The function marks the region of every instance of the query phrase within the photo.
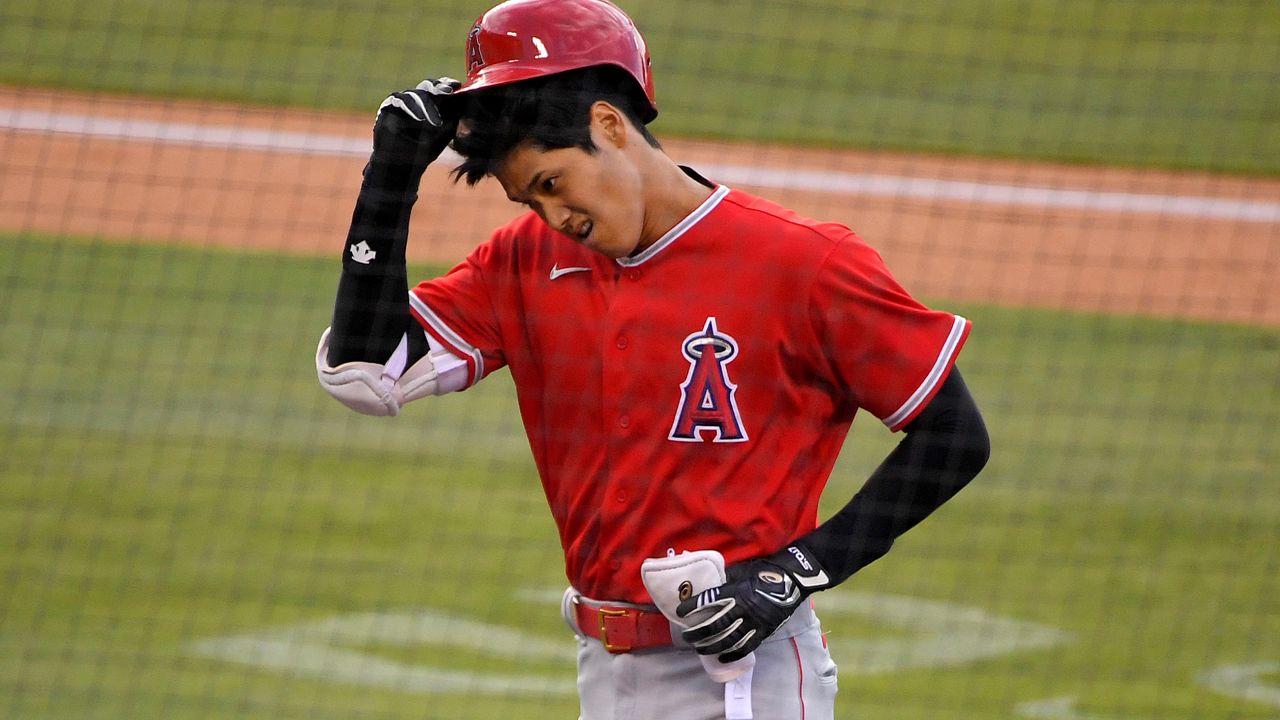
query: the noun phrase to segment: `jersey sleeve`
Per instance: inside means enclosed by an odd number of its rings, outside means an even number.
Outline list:
[[[893,277],[877,252],[852,233],[836,243],[815,279],[810,295],[810,317],[832,379],[859,407],[875,415],[893,431],[901,430],[926,406],[946,378],[972,326],[964,317],[929,309],[912,297]]]
[[[502,271],[495,266],[496,255],[492,241],[477,248],[463,261],[443,276],[422,282],[410,291],[410,307],[412,315],[424,328],[430,337],[467,364],[468,378],[466,387],[473,385],[488,374],[506,365],[501,340],[501,328],[494,310],[496,289],[493,280]]]

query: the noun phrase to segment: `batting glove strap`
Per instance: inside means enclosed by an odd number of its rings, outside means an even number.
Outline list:
[[[736,661],[753,652],[787,620],[811,593],[826,586],[826,574],[817,566],[803,547],[793,545],[770,557],[752,560],[732,566],[727,570],[727,582],[680,603],[675,612],[689,624],[682,636],[699,654],[718,656],[723,663]]]

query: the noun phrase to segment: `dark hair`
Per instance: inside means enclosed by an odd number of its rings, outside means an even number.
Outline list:
[[[460,97],[460,129],[452,146],[465,160],[452,171],[455,181],[464,177],[469,185],[475,185],[487,175],[493,174],[513,149],[526,141],[542,151],[576,147],[593,154],[597,149],[590,136],[590,108],[596,101],[605,101],[618,108],[652,147],[661,147],[640,119],[648,107],[648,101],[634,79],[623,70],[612,66],[594,66],[475,91]]]

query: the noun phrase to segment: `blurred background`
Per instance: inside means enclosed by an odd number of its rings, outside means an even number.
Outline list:
[[[504,371],[465,393],[413,405],[395,421],[352,415],[316,387],[311,356],[330,315],[343,243],[380,99],[427,76],[463,76],[465,34],[489,0],[6,0],[0,7],[0,718],[575,718],[573,642],[556,609],[565,582],[559,548]],[[856,229],[914,294],[975,322],[960,364],[990,423],[995,456],[977,481],[877,563],[817,600],[840,671],[840,718],[1277,719],[1280,715],[1280,50],[1280,3],[1242,0],[1024,0],[884,3],[855,0],[620,0],[650,42],[661,114],[652,127],[670,154],[714,179]],[[468,190],[446,180],[447,160],[428,172],[411,231],[411,279],[439,275],[518,210],[492,181]],[[827,515],[844,504],[896,440],[866,416],[856,423],[822,503]]]

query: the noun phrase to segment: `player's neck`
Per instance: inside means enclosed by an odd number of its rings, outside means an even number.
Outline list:
[[[641,240],[636,252],[646,249],[701,205],[713,191],[688,175],[661,150],[652,149],[652,153],[647,153],[642,166],[645,200],[645,217]]]

